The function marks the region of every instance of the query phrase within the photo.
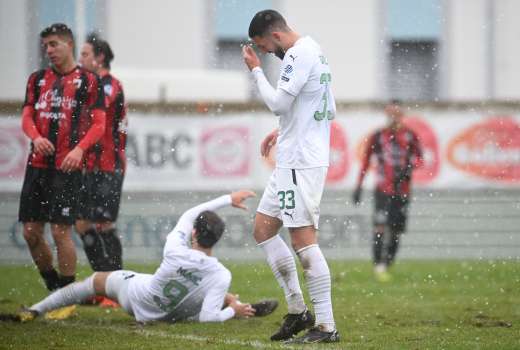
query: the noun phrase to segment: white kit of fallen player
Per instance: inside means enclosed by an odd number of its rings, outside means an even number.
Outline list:
[[[97,272],[81,282],[74,283],[56,291],[41,301],[24,310],[18,314],[21,321],[29,321],[42,314],[66,306],[80,303],[95,295],[103,295],[118,302],[124,310],[139,322],[160,321],[173,322],[183,320],[189,320],[203,322],[222,322],[235,317],[263,316],[274,311],[277,305],[276,300],[266,300],[256,304],[241,303],[236,296],[228,293],[231,281],[231,272],[211,255],[213,246],[217,243],[224,231],[225,225],[221,218],[212,211],[228,206],[246,209],[243,203],[247,198],[254,196],[254,192],[243,190],[219,197],[190,209],[182,215],[174,229],[168,234],[163,253],[163,260],[154,274],[144,274],[126,270],[107,272]]]

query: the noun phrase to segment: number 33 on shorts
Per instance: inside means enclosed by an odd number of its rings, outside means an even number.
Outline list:
[[[281,210],[286,209],[294,209],[295,207],[295,195],[293,190],[289,190],[287,191],[278,191],[278,196],[280,203],[280,208]]]

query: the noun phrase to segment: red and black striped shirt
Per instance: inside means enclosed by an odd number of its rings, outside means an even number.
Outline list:
[[[367,145],[362,162],[362,165],[358,180],[358,186],[362,186],[361,185],[370,165],[370,161],[373,155],[376,160],[376,182],[377,190],[390,195],[408,195],[410,192],[410,186],[413,169],[422,165],[422,152],[420,143],[415,133],[404,125],[394,130],[390,127],[384,128],[374,133],[370,138]]]
[[[46,138],[54,145],[55,151],[53,155],[49,156],[37,154],[32,149],[27,163],[32,167],[47,168],[60,168],[62,162],[68,153],[77,145],[85,151],[98,139],[97,133],[86,133],[81,130],[87,131],[92,123],[93,115],[101,116],[104,123],[104,94],[98,76],[78,66],[68,73],[61,74],[50,68],[34,72],[28,79],[23,114],[23,129],[32,140],[40,136]]]
[[[126,165],[126,157],[125,153],[127,129],[126,108],[123,89],[120,81],[110,74],[104,74],[100,79],[105,95],[106,118],[105,133],[89,153],[87,160],[87,170],[91,171],[97,169],[107,172],[113,172],[117,170],[125,171]]]

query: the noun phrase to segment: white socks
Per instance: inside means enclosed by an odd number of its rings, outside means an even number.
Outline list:
[[[304,270],[304,274],[309,294],[314,307],[316,318],[316,325],[321,326],[323,331],[330,332],[335,331],[335,324],[332,310],[331,293],[331,281],[330,272],[326,261],[318,245],[313,244],[296,251]]]
[[[82,281],[70,284],[54,292],[38,303],[28,309],[36,311],[41,314],[66,306],[79,303],[87,299],[87,298],[95,295],[94,282],[94,274]]]
[[[288,312],[292,314],[299,314],[306,310],[306,307],[300,286],[294,258],[286,243],[281,238],[279,235],[275,235],[275,236],[265,241],[258,244],[265,252],[267,257],[267,261],[273,272],[277,281],[282,288],[283,289],[288,306]]]
[[[375,273],[385,273],[387,270],[387,265],[382,263],[378,263],[380,264],[375,265],[374,269]]]

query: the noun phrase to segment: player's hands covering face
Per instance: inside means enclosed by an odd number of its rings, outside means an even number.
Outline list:
[[[247,45],[244,45],[242,49],[243,58],[246,65],[248,66],[249,70],[253,70],[256,67],[260,66],[260,61],[257,55],[251,46]]]

